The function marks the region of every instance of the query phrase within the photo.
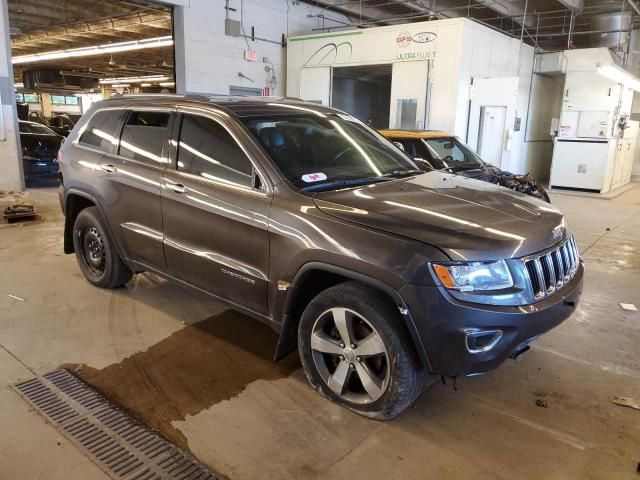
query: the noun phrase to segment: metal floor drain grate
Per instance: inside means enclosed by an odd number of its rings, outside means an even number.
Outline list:
[[[18,393],[98,465],[113,478],[127,480],[213,480],[218,478],[195,459],[117,407],[81,380],[66,370],[58,369],[45,375],[13,385],[14,390]]]

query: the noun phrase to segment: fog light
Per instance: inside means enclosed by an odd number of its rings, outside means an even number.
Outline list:
[[[469,353],[475,354],[478,353],[486,352],[494,348],[503,336],[503,332],[500,330],[471,330],[466,330],[465,341],[466,347]]]

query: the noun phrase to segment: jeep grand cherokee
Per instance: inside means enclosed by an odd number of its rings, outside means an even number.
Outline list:
[[[64,252],[74,252],[86,280],[102,288],[124,286],[134,273],[149,271],[207,293],[273,327],[279,334],[276,359],[297,347],[308,381],[325,396],[363,415],[384,420],[400,413],[421,393],[429,378],[485,373],[525,349],[530,341],[565,320],[575,309],[581,292],[583,266],[573,237],[560,211],[547,203],[492,184],[440,171],[423,172],[410,158],[376,132],[342,111],[283,98],[229,99],[171,95],[122,97],[99,102],[76,125],[59,154],[61,172],[60,201],[65,214]]]

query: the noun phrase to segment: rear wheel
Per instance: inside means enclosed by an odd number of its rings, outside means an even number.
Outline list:
[[[98,287],[107,288],[114,288],[122,286],[130,280],[132,273],[124,263],[115,249],[114,244],[102,222],[100,213],[97,207],[89,207],[80,211],[74,222],[73,235],[74,248],[79,266],[87,280]]]
[[[360,414],[373,418],[383,420],[395,417],[411,404],[422,391],[424,375],[400,322],[402,321],[393,305],[383,300],[378,292],[355,282],[347,282],[327,289],[314,298],[304,311],[300,322],[298,340],[301,359],[308,379],[313,387],[332,400]]]

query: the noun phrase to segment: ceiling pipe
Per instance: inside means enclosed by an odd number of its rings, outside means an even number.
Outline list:
[[[551,33],[541,34],[537,35],[537,38],[553,38],[562,37],[570,35],[572,36],[581,35],[597,34],[608,33],[629,32],[632,30],[626,29],[621,30],[617,29],[612,30],[598,30],[582,31],[578,31],[558,33]]]
[[[523,41],[525,28],[527,11],[528,7],[528,0],[525,0],[524,12],[523,13],[522,19],[520,40],[521,42]]]
[[[580,12],[576,12],[576,15],[591,15],[611,13],[618,13],[620,9],[607,8],[603,8],[600,6],[588,6],[583,8]],[[552,10],[537,12],[536,13],[542,16],[543,19],[556,18],[562,18],[562,16],[546,17],[546,15],[563,13],[566,14],[572,11],[569,9],[560,9],[558,10]],[[512,15],[508,15],[485,18],[480,20],[486,21],[510,19],[519,18],[523,16],[522,14],[516,14]],[[632,0],[625,0],[630,1]]]
[[[640,15],[640,8],[632,1],[634,0],[627,0],[627,3],[631,6],[634,11],[635,9],[636,14]]]

